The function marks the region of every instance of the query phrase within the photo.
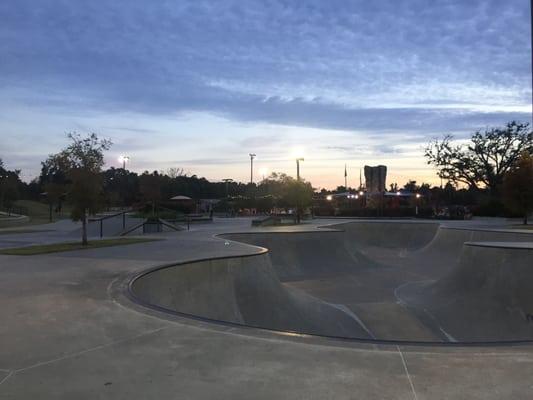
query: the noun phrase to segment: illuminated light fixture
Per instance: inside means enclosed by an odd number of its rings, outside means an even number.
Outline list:
[[[362,192],[361,190],[359,193],[360,196],[363,196],[364,194],[363,190]]]
[[[396,193],[397,196],[400,196],[401,194],[400,190],[399,192],[398,190]]]
[[[302,147],[298,147],[291,150],[291,158],[298,159],[302,159],[302,162],[305,156],[305,151]]]
[[[417,192],[416,197],[417,199],[421,197],[422,196],[418,193]]]
[[[327,195],[326,200],[328,201],[330,201],[334,198],[330,195]]]
[[[118,160],[122,163],[122,168],[125,169],[126,167],[126,163],[129,162],[130,158],[129,156],[121,155]]]
[[[354,198],[357,199],[360,197],[358,195],[354,195]]]

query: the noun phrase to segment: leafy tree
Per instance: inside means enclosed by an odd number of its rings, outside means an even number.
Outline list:
[[[5,207],[10,208],[15,201],[20,197],[19,187],[21,183],[19,175],[20,175],[20,170],[16,170],[12,171],[5,168],[2,160],[0,158],[0,207]]]
[[[528,222],[528,216],[533,210],[533,158],[530,153],[524,152],[517,161],[505,175],[504,180],[504,197],[508,206],[513,210],[523,215],[523,222],[526,226]]]
[[[447,135],[441,140],[435,140],[429,143],[425,150],[425,156],[428,164],[435,166],[438,170],[438,176],[455,184],[462,183],[476,189],[482,186],[487,187],[492,194],[497,194],[499,186],[502,184],[504,175],[510,170],[523,151],[533,152],[533,135],[528,124],[519,123],[514,121],[509,123],[503,128],[494,128],[488,129],[483,132],[478,131],[474,133],[467,144],[453,144],[453,135]]]
[[[111,167],[103,172],[104,188],[107,203],[111,206],[121,205],[122,206],[130,206],[138,200],[139,196],[139,176],[134,172],[120,168]]]
[[[53,210],[54,206],[61,207],[61,203],[65,196],[67,188],[68,175],[67,166],[60,155],[56,154],[57,155],[50,155],[45,161],[41,162],[41,172],[39,177],[39,181],[41,188],[46,194],[46,200],[49,206],[49,219],[51,223],[53,220]]]
[[[310,183],[303,180],[302,179],[298,181],[293,179],[291,179],[286,182],[285,192],[283,197],[285,202],[291,205],[296,206],[297,216],[297,222],[300,223],[301,218],[302,214],[302,210],[311,206],[313,197],[314,191]]]
[[[273,172],[270,176],[262,181],[258,187],[258,192],[264,196],[268,195],[273,196],[274,202],[276,206],[286,208],[291,207],[295,207],[297,211],[297,218],[299,223],[302,210],[308,207],[312,204],[312,198],[314,191],[311,184],[302,179],[299,181],[283,173],[277,173]]]
[[[82,244],[87,246],[87,216],[95,213],[100,210],[103,188],[101,172],[104,162],[104,151],[108,150],[112,144],[108,139],[99,139],[95,133],[83,137],[76,133],[71,133],[67,135],[71,141],[70,145],[57,154],[48,158],[54,160],[53,167],[60,171],[65,175],[68,188],[67,197],[71,206],[71,217],[73,221],[82,221]]]
[[[417,192],[420,188],[417,184],[415,180],[410,180],[404,185],[403,190],[404,190],[412,193]]]
[[[151,175],[147,171],[140,176],[139,186],[141,195],[144,201],[150,202],[152,206],[152,215],[155,215],[156,204],[161,198],[161,188],[162,176],[155,170]]]
[[[44,188],[46,193],[46,197],[49,207],[49,221],[52,222],[53,220],[53,208],[56,204],[60,210],[63,198],[64,200],[66,187],[66,183],[49,182],[44,185]]]

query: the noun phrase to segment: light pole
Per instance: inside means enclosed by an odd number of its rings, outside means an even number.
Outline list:
[[[304,162],[304,158],[302,157],[298,157],[297,159],[296,157],[297,173],[297,182],[300,182],[300,161]],[[300,205],[300,201],[299,196],[298,194],[297,201],[296,213],[297,215],[297,223],[299,224],[301,221],[301,217],[300,212],[301,214]]]
[[[420,193],[416,193],[415,198],[415,216],[419,217],[418,216],[419,212],[419,199],[421,198],[421,194]]]
[[[304,162],[304,158],[302,157],[298,158],[296,158],[297,172],[297,181],[300,181],[300,161]]]
[[[118,160],[122,162],[122,167],[125,171],[126,167],[126,163],[129,162],[130,158],[129,156],[121,155]]]
[[[252,153],[249,154],[250,158],[250,183],[253,184],[253,161],[256,156],[256,154]]]

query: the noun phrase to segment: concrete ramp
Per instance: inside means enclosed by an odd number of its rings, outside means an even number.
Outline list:
[[[131,292],[135,298],[147,305],[161,308],[168,311],[214,320],[237,324],[277,330],[320,335],[371,338],[364,327],[351,315],[329,304],[304,293],[287,290],[280,282],[273,270],[268,254],[264,253],[255,256],[224,258],[183,264],[154,270],[137,277],[130,286]]]
[[[398,294],[407,304],[418,312],[421,317],[440,330],[445,330],[447,334],[455,340],[463,342],[533,340],[533,243],[503,242],[468,242],[464,244],[459,263],[452,268],[450,272],[441,279],[434,282],[404,287]]]
[[[533,340],[533,234],[508,231],[444,228],[435,223],[391,222],[353,222],[329,226],[329,230],[305,232],[264,232],[224,234],[222,238],[266,248],[268,252],[254,256],[209,260],[160,269],[142,275],[131,286],[133,294],[143,302],[175,312],[216,320],[271,329],[358,339],[415,342],[492,342]]]

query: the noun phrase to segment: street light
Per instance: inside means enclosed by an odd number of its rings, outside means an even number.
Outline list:
[[[256,156],[256,154],[252,153],[249,154],[250,158],[250,183],[253,184],[253,161]]]
[[[297,172],[297,181],[300,181],[300,161],[304,162],[304,158],[302,157],[298,158],[296,158]]]
[[[268,169],[265,167],[264,167],[259,170],[259,171],[262,176],[262,180],[265,180],[265,178],[268,172]]]
[[[119,161],[122,162],[122,167],[125,171],[126,167],[126,163],[129,162],[130,158],[129,156],[122,155],[119,157]]]

